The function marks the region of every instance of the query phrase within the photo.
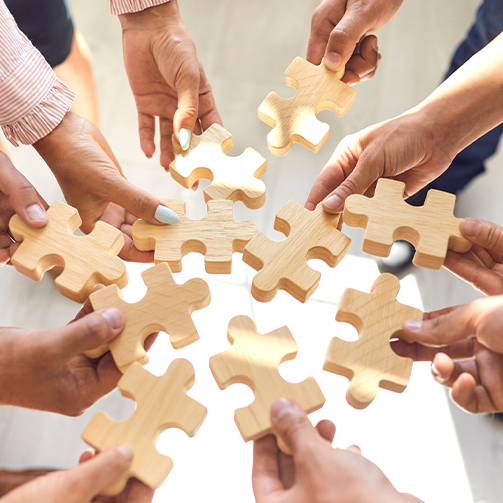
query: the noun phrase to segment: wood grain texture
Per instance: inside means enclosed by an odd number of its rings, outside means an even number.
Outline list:
[[[280,448],[284,453],[290,453],[282,440],[276,434],[271,423],[270,413],[273,402],[282,397],[289,398],[295,401],[308,413],[314,412],[323,406],[325,399],[315,379],[311,377],[300,383],[293,384],[282,379],[277,367],[284,362],[295,358],[298,348],[292,335],[287,327],[283,327],[267,334],[258,334],[252,320],[245,316],[237,316],[230,321],[228,328],[228,339],[233,348],[210,358],[210,369],[220,389],[225,389],[233,384],[241,383],[250,387],[256,396],[252,404],[235,412],[235,421],[245,442],[258,439],[270,434],[275,434]]]
[[[266,195],[266,187],[260,179],[265,173],[267,169],[267,162],[258,152],[251,148],[247,148],[241,156],[233,157],[225,155],[232,147],[232,135],[221,126],[213,123],[201,136],[193,135],[188,151],[183,150],[173,134],[173,142],[176,158],[170,165],[170,173],[173,179],[186,188],[190,188],[201,179],[207,179],[213,181],[204,191],[204,196],[206,203],[210,200],[221,200],[242,201],[249,209],[257,209],[265,205]]]
[[[30,227],[22,221],[17,214],[12,217],[9,224],[11,232],[15,239],[22,242],[12,258],[12,262],[16,269],[33,280],[40,281],[46,271],[55,266],[65,268],[54,282],[61,294],[77,302],[83,303],[98,283],[109,285],[113,283],[122,288],[128,283],[128,274],[124,262],[117,256],[124,244],[124,238],[121,231],[101,221],[97,222],[94,231],[86,236],[77,236],[73,235],[82,222],[76,209],[57,200],[48,210],[48,223],[45,227],[36,229]]]
[[[208,209],[207,215],[199,220],[192,220],[186,216],[186,206],[183,200],[167,200],[162,201],[177,214],[181,220],[178,224],[160,226],[141,221],[135,222],[132,231],[135,246],[142,251],[155,250],[155,263],[167,262],[173,272],[180,272],[182,268],[182,257],[191,252],[197,252],[205,255],[205,266],[206,272],[216,274],[228,274],[232,272],[232,252],[242,252],[245,246],[257,233],[256,225],[247,221],[237,222],[233,220],[233,202],[228,200],[208,201],[207,205]]]
[[[401,304],[396,299],[400,286],[399,280],[391,274],[383,274],[375,282],[369,294],[350,289],[345,290],[338,305],[336,321],[351,323],[357,330],[360,338],[355,342],[349,342],[336,338],[332,339],[327,352],[323,369],[346,377],[351,380],[346,396],[348,403],[356,409],[366,408],[374,399],[379,387],[400,393],[407,387],[412,369],[412,359],[399,357],[391,348],[389,339],[397,337],[411,343],[402,330],[403,322],[407,320],[423,320],[423,314],[420,310]]]
[[[282,241],[273,241],[261,232],[249,242],[243,253],[243,261],[259,272],[253,277],[252,294],[255,299],[261,302],[271,301],[279,289],[285,290],[299,301],[305,302],[317,288],[322,275],[308,266],[307,261],[314,258],[323,260],[331,267],[335,267],[348,251],[351,240],[337,229],[340,215],[331,215],[325,212],[320,204],[312,213],[293,201],[288,201],[276,215],[274,228],[288,237]]]
[[[158,331],[165,331],[169,336],[174,349],[179,349],[199,340],[199,335],[191,317],[192,312],[205,307],[209,305],[211,298],[210,290],[206,282],[199,278],[192,279],[181,285],[176,284],[167,263],[161,263],[143,272],[142,277],[147,287],[147,292],[144,298],[139,302],[132,304],[123,301],[122,294],[115,284],[92,293],[90,299],[94,310],[104,309],[114,307],[120,310],[125,318],[125,326],[121,334],[108,343],[85,353],[91,358],[96,358],[110,350],[118,368],[124,373],[132,363],[138,362],[144,365],[149,361],[144,348],[145,339],[151,334]]]
[[[456,195],[432,189],[428,192],[424,206],[420,207],[411,206],[403,198],[406,185],[402,182],[388,179],[380,179],[377,184],[374,197],[370,198],[360,195],[352,195],[347,198],[344,211],[344,221],[348,226],[366,228],[365,237],[362,248],[364,252],[381,257],[389,257],[393,241],[402,240],[410,242],[416,249],[413,263],[417,266],[435,270],[439,270],[443,265],[448,249],[461,253],[468,251],[472,243],[463,237],[459,229],[460,218],[453,217]]]
[[[129,418],[120,422],[112,420],[102,412],[97,412],[82,434],[82,438],[94,448],[100,451],[115,445],[128,444],[134,448],[133,461],[128,471],[115,483],[106,489],[104,495],[117,495],[123,490],[129,478],[135,477],[153,489],[158,489],[174,467],[171,458],[159,454],[156,448],[156,440],[160,433],[169,428],[179,428],[191,437],[195,435],[202,424],[207,414],[206,408],[185,394],[192,387],[195,380],[194,370],[191,363],[183,359],[177,359],[171,363],[165,374],[159,377],[154,376],[137,363],[132,364],[117,384],[123,396],[137,401],[137,408]]]
[[[355,89],[340,81],[341,75],[328,70],[323,62],[318,66],[313,65],[298,56],[290,65],[285,72],[285,81],[287,85],[299,90],[293,98],[283,99],[273,92],[267,96],[258,109],[258,115],[261,120],[274,128],[267,136],[270,152],[277,156],[286,155],[295,141],[315,152],[318,151],[329,136],[329,126],[316,118],[316,114],[325,109],[331,110],[341,117],[347,112],[355,98]]]

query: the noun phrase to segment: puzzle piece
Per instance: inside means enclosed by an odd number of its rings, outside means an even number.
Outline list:
[[[219,274],[229,274],[232,270],[232,252],[242,252],[245,246],[257,233],[257,227],[251,222],[237,222],[233,220],[233,202],[226,200],[208,201],[207,205],[208,209],[207,215],[199,220],[192,220],[186,216],[186,208],[184,200],[163,200],[171,209],[176,212],[180,219],[180,223],[164,226],[159,226],[140,221],[134,223],[132,231],[135,246],[142,251],[155,250],[155,263],[167,262],[173,272],[180,272],[182,268],[182,257],[191,252],[197,252],[205,255],[205,268],[208,273]]]
[[[81,219],[76,209],[57,200],[47,211],[49,220],[45,227],[34,229],[24,223],[18,215],[14,215],[9,222],[11,232],[16,241],[23,241],[12,257],[12,262],[16,269],[33,280],[40,281],[46,271],[55,266],[64,267],[63,271],[54,282],[61,294],[77,302],[83,303],[98,283],[106,285],[114,283],[123,288],[128,283],[128,275],[124,262],[117,256],[124,244],[124,237],[120,231],[101,221],[97,222],[94,231],[86,236],[81,237],[72,235],[82,223]]]
[[[336,229],[341,215],[332,215],[325,212],[320,204],[312,213],[293,201],[288,201],[276,215],[274,228],[288,237],[282,241],[273,241],[261,232],[249,242],[243,253],[243,261],[258,271],[253,279],[252,294],[255,299],[261,302],[267,302],[273,299],[279,289],[285,290],[298,300],[304,303],[318,287],[321,274],[308,266],[307,261],[314,258],[323,260],[331,267],[335,267],[348,251],[351,240]]]
[[[173,140],[176,156],[175,160],[170,164],[170,173],[173,179],[186,188],[190,188],[201,179],[207,179],[213,181],[204,191],[205,201],[214,200],[221,200],[242,201],[249,209],[258,209],[264,205],[266,198],[266,189],[264,184],[260,179],[265,173],[267,169],[267,161],[257,152],[251,148],[247,148],[242,155],[235,157],[225,155],[232,147],[232,135],[221,126],[213,123],[201,136],[192,135],[189,151],[183,151],[173,135]]]
[[[366,228],[365,238],[362,249],[364,252],[381,257],[388,257],[394,240],[403,240],[409,242],[417,249],[412,263],[418,266],[430,269],[439,270],[444,263],[448,248],[459,253],[467,252],[471,247],[471,243],[463,237],[459,229],[460,219],[453,217],[456,195],[432,189],[428,192],[424,206],[416,207],[409,205],[403,198],[405,187],[403,182],[379,178],[373,199],[360,195],[352,195],[347,198],[344,211],[344,221],[348,226]]]
[[[97,412],[82,434],[82,438],[95,449],[102,451],[114,445],[129,444],[134,448],[134,456],[130,468],[119,480],[104,491],[104,495],[117,495],[123,490],[129,478],[135,477],[153,489],[159,488],[174,466],[170,457],[159,454],[156,448],[156,440],[160,433],[169,428],[177,428],[182,430],[190,437],[194,436],[202,424],[207,414],[206,408],[185,394],[192,387],[195,380],[194,367],[187,360],[177,359],[172,362],[164,375],[159,377],[154,376],[137,363],[131,365],[118,384],[121,394],[136,401],[138,406],[129,418],[120,422],[112,420],[103,412]]]
[[[179,349],[188,345],[199,339],[197,330],[191,318],[191,314],[194,310],[201,309],[209,305],[211,297],[208,285],[204,280],[198,278],[189,280],[183,285],[176,284],[167,264],[162,263],[143,271],[142,276],[147,287],[147,292],[144,298],[139,302],[132,304],[123,301],[122,294],[115,284],[92,293],[90,299],[95,310],[113,307],[118,308],[123,314],[126,320],[125,327],[119,336],[108,343],[85,353],[91,358],[96,358],[110,350],[118,368],[124,373],[130,365],[136,361],[144,365],[149,361],[144,348],[145,339],[151,334],[157,331],[166,331],[174,348]]]
[[[273,92],[267,96],[258,109],[258,115],[261,120],[274,128],[267,136],[270,152],[277,156],[286,155],[294,142],[298,142],[314,152],[318,151],[329,136],[329,126],[319,121],[315,116],[322,110],[329,109],[342,118],[350,107],[355,97],[355,89],[340,81],[341,75],[328,70],[323,62],[318,66],[311,64],[298,56],[290,65],[285,72],[285,81],[287,85],[299,90],[293,98],[283,99]]]
[[[408,342],[412,342],[402,331],[403,322],[407,320],[423,320],[423,314],[420,310],[401,304],[396,299],[400,286],[399,280],[391,274],[382,274],[375,282],[369,294],[350,289],[345,290],[338,306],[336,321],[351,323],[359,332],[359,340],[350,343],[337,338],[331,339],[323,369],[346,377],[351,380],[346,396],[347,402],[356,409],[366,408],[374,399],[379,387],[400,393],[407,387],[412,368],[412,359],[399,357],[390,347],[390,338],[397,337]]]
[[[245,442],[258,439],[275,432],[271,423],[270,412],[273,402],[282,397],[289,398],[295,401],[308,413],[314,412],[323,406],[325,399],[315,379],[311,377],[300,383],[293,384],[282,379],[277,367],[284,362],[295,358],[298,348],[292,335],[287,327],[283,327],[267,334],[258,334],[252,320],[245,316],[237,316],[230,321],[228,328],[228,340],[234,347],[210,358],[210,369],[220,389],[225,389],[233,384],[241,383],[250,387],[256,396],[252,404],[235,412],[235,421]],[[288,453],[288,449],[281,439],[277,437],[279,447],[283,452]]]

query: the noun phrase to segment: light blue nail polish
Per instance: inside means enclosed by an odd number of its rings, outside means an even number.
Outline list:
[[[180,221],[178,215],[172,210],[164,206],[159,205],[155,213],[155,217],[159,222],[167,224],[175,224]]]

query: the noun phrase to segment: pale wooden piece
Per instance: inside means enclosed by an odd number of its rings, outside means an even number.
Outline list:
[[[276,215],[274,228],[288,237],[282,241],[273,241],[261,232],[249,242],[243,253],[243,261],[259,272],[253,277],[252,294],[255,299],[261,302],[267,302],[273,299],[279,289],[283,289],[301,302],[305,302],[317,288],[322,275],[308,266],[307,261],[311,259],[321,259],[331,267],[335,267],[349,250],[351,240],[337,229],[340,215],[332,215],[325,212],[320,204],[312,213],[293,201],[288,201]]]
[[[420,310],[401,304],[396,299],[400,286],[399,280],[391,274],[382,274],[375,282],[369,294],[350,289],[345,290],[338,305],[336,321],[351,323],[359,332],[359,339],[353,343],[336,338],[332,339],[327,352],[323,369],[346,377],[351,380],[346,396],[348,403],[356,409],[366,408],[374,399],[379,387],[400,393],[407,387],[412,369],[412,359],[399,357],[391,348],[389,339],[397,337],[408,342],[412,342],[402,331],[403,322],[407,320],[423,320],[423,314]]]
[[[459,229],[460,219],[453,217],[456,195],[432,189],[428,192],[424,206],[416,207],[409,205],[404,199],[405,183],[388,179],[380,179],[377,184],[374,197],[370,198],[360,195],[352,195],[347,198],[344,211],[344,221],[347,225],[366,229],[362,250],[367,253],[381,257],[388,257],[394,240],[402,240],[410,242],[416,249],[413,263],[417,266],[435,270],[439,270],[443,265],[448,249],[461,253],[467,252],[471,247],[471,243],[463,237]]]
[[[165,331],[169,336],[174,349],[179,349],[199,340],[199,335],[191,317],[192,312],[205,307],[209,305],[211,298],[209,287],[205,281],[199,278],[191,279],[181,286],[175,283],[169,267],[165,262],[143,271],[142,277],[147,287],[147,292],[144,298],[139,302],[132,304],[125,302],[119,289],[114,285],[97,291],[91,294],[90,299],[94,310],[104,309],[114,307],[120,310],[125,318],[125,326],[121,334],[108,343],[85,353],[91,358],[95,358],[110,350],[118,368],[124,373],[132,363],[138,362],[144,365],[149,361],[144,348],[145,339],[151,334],[157,331]]]
[[[48,210],[48,224],[42,228],[31,228],[16,215],[11,218],[9,225],[12,234],[16,241],[23,241],[12,257],[12,262],[16,269],[33,280],[40,281],[46,271],[55,266],[65,268],[55,282],[61,294],[77,302],[83,303],[98,283],[109,285],[113,283],[122,288],[128,283],[128,274],[124,262],[117,256],[124,244],[123,233],[102,221],[97,222],[93,232],[86,236],[78,236],[72,235],[82,223],[81,219],[76,209],[57,200]]]
[[[154,259],[156,263],[167,262],[173,272],[180,272],[182,268],[182,257],[191,252],[197,252],[205,255],[205,268],[208,273],[219,274],[229,274],[232,270],[232,252],[242,252],[245,246],[257,233],[257,227],[249,221],[237,222],[233,220],[233,202],[228,200],[208,201],[207,205],[208,209],[207,215],[199,220],[192,220],[186,216],[186,206],[183,200],[167,200],[163,201],[180,217],[180,222],[176,224],[161,226],[150,224],[144,221],[135,222],[132,231],[135,246],[142,251],[155,250]]]
[[[247,148],[238,158],[225,155],[232,147],[232,135],[221,126],[213,123],[202,135],[192,135],[190,146],[187,152],[183,150],[173,134],[173,142],[176,158],[170,165],[170,173],[173,179],[186,188],[190,188],[201,179],[207,179],[213,181],[204,191],[205,201],[214,200],[221,200],[242,201],[249,209],[257,209],[265,205],[266,195],[266,187],[260,179],[265,173],[267,169],[267,162],[255,149]]]
[[[267,96],[258,109],[258,115],[261,120],[274,128],[267,136],[270,152],[277,156],[286,155],[295,141],[315,152],[318,151],[329,136],[329,125],[321,122],[315,116],[322,110],[329,109],[341,117],[347,112],[355,98],[355,89],[340,81],[341,76],[327,69],[323,62],[318,66],[311,64],[298,56],[290,65],[285,72],[285,81],[287,85],[299,90],[294,97],[287,99],[280,98],[276,93],[272,92]]]
[[[207,415],[207,409],[202,405],[185,394],[192,387],[195,380],[193,365],[185,359],[177,359],[172,362],[164,375],[156,378],[138,363],[133,363],[117,384],[122,395],[137,401],[137,408],[129,418],[120,422],[114,421],[101,411],[96,414],[83,432],[82,437],[89,445],[100,451],[115,445],[128,444],[134,448],[134,456],[130,468],[119,480],[104,491],[103,495],[117,495],[123,490],[129,478],[135,477],[153,489],[159,488],[174,466],[170,457],[159,454],[156,448],[156,440],[160,433],[169,428],[177,428],[182,430],[190,437],[194,437]]]
[[[276,434],[279,448],[285,453],[289,453],[288,448],[273,429],[270,416],[272,403],[282,397],[293,399],[308,413],[316,411],[324,405],[325,399],[315,379],[311,377],[300,383],[291,384],[283,379],[277,368],[283,362],[294,359],[299,349],[288,327],[283,327],[267,334],[258,333],[252,320],[245,316],[236,316],[230,322],[228,328],[228,339],[233,348],[210,358],[210,369],[220,389],[225,389],[233,384],[241,383],[250,387],[255,395],[255,399],[249,406],[235,410],[235,421],[245,442],[258,439],[270,434]]]

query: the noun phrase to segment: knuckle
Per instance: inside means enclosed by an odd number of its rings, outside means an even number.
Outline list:
[[[96,313],[93,313],[84,318],[85,322],[85,329],[86,335],[90,338],[97,339],[101,339],[108,331],[108,325],[100,314]]]
[[[502,235],[501,228],[493,224],[486,223],[486,243],[489,248],[494,249],[502,246]]]
[[[146,214],[150,206],[151,199],[150,195],[144,192],[142,192],[136,197],[134,206],[135,210],[135,216],[139,217]]]

